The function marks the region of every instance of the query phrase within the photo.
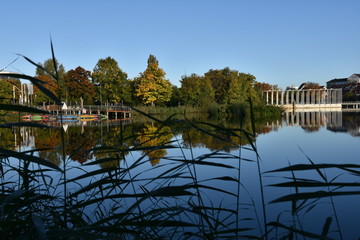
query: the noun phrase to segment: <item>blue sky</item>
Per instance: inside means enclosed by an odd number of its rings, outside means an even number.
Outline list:
[[[57,59],[68,71],[79,66],[91,71],[99,59],[110,56],[117,60],[121,69],[132,79],[145,69],[148,56],[152,54],[156,56],[167,77],[173,84],[180,86],[179,81],[183,75],[194,73],[201,75],[211,69],[220,69],[226,67],[255,75],[258,81],[276,84],[282,87],[299,85],[303,82],[311,81],[323,84],[330,79],[347,77],[354,73],[360,73],[360,1],[356,0],[246,0],[120,0],[105,0],[101,1],[67,0],[58,1],[44,0],[14,0],[1,2],[1,8],[0,69],[5,67],[16,58],[16,53],[22,54],[37,62],[42,62],[51,57],[50,46],[50,34],[52,38]],[[35,67],[20,58],[6,70],[11,71],[20,71],[26,74],[35,75]]]

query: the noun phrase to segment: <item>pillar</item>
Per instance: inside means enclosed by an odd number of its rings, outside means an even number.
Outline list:
[[[299,102],[299,91],[296,91],[295,94],[295,103],[298,104]]]
[[[306,103],[309,104],[310,104],[310,91],[308,90],[306,90]]]
[[[300,125],[299,116],[299,112],[297,112],[295,113],[296,121],[296,125]]]
[[[300,99],[302,105],[303,103],[304,105],[304,92],[302,89],[300,92],[301,101]]]

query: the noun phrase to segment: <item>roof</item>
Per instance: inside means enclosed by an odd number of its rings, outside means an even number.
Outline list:
[[[340,82],[346,81],[349,79],[347,78],[336,78],[334,79],[333,79],[327,82],[327,83],[331,83]]]

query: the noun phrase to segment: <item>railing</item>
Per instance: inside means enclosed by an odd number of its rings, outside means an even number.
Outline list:
[[[131,108],[127,106],[121,106],[113,105],[108,106],[104,105],[84,105],[84,108],[90,110],[108,111],[117,111],[130,112],[131,110]]]
[[[342,105],[342,109],[360,109],[360,102],[343,102]]]

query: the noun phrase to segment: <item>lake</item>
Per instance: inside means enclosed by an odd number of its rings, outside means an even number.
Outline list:
[[[1,215],[6,221],[22,223],[31,209],[33,218],[30,222],[39,221],[45,226],[43,231],[50,237],[58,236],[59,232],[85,237],[87,233],[94,238],[182,238],[246,238],[281,239],[295,238],[336,239],[356,239],[360,237],[360,233],[357,229],[360,218],[360,169],[359,158],[360,112],[288,112],[280,120],[256,121],[254,130],[250,120],[228,119],[207,119],[198,115],[187,119],[158,120],[154,119],[140,120],[111,120],[67,123],[44,123],[50,127],[44,128],[29,126],[0,128],[2,157],[1,177],[2,197],[12,192],[11,199],[28,199],[26,207],[16,208],[22,215],[14,219],[14,212]],[[34,200],[29,200],[20,190],[30,191]],[[12,151],[18,151],[26,153],[16,157]],[[42,159],[48,160],[50,164],[43,163]]]

